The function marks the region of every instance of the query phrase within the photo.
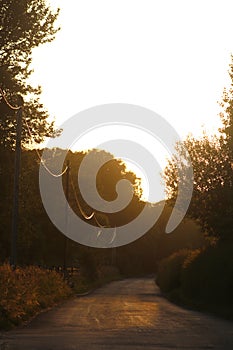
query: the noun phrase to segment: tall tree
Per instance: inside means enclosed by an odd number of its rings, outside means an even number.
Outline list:
[[[168,164],[164,173],[164,177],[166,184],[168,197],[173,203],[178,193],[178,180],[184,183],[187,179],[184,178],[178,179],[177,165],[182,168],[186,166],[185,162],[180,162],[180,155],[185,155],[184,149],[186,148],[190,155],[194,172],[194,189],[191,204],[189,208],[188,215],[198,221],[208,236],[215,237],[222,240],[233,239],[232,229],[233,225],[233,55],[229,73],[231,80],[231,85],[228,91],[224,88],[222,104],[223,111],[220,115],[224,126],[219,130],[221,132],[220,136],[209,137],[205,134],[201,139],[196,139],[192,136],[187,138],[184,142],[177,145],[178,155],[174,155]]]
[[[220,138],[214,137],[210,138],[205,135],[201,139],[196,139],[191,135],[182,143],[176,146],[178,151],[169,162],[165,170],[164,175],[167,193],[169,200],[174,203],[179,189],[178,185],[181,181],[185,187],[187,180],[183,175],[185,172],[180,171],[178,175],[177,166],[181,169],[187,166],[185,161],[181,161],[179,154],[184,154],[184,149],[188,150],[192,162],[194,175],[193,184],[193,192],[191,201],[187,215],[197,221],[201,226],[204,232],[209,236],[224,239],[232,236],[233,215],[232,211],[233,209],[231,179],[232,178],[230,165],[228,161],[228,155],[225,146]]]
[[[53,40],[59,28],[55,28],[55,22],[58,16],[59,9],[54,12],[52,11],[45,0],[0,0],[0,86],[12,104],[17,104],[17,94],[23,95],[25,101],[24,108],[24,117],[27,121],[36,142],[40,143],[47,136],[51,136],[56,134],[54,124],[47,121],[48,113],[40,102],[41,87],[32,87],[28,82],[28,78],[32,72],[30,66],[32,59],[32,49],[42,44]],[[2,97],[0,103],[0,146],[6,148],[13,147],[15,140],[15,126],[16,122],[13,113],[6,105]],[[22,140],[24,144],[30,143],[30,136],[24,122],[22,136]]]
[[[221,108],[222,106],[222,111],[220,115],[223,125],[222,129],[220,129],[221,133],[223,134],[224,142],[228,151],[229,155],[229,163],[230,161],[233,167],[233,55],[231,55],[231,62],[229,66],[229,71],[228,71],[230,79],[230,86],[228,90],[225,88],[223,92],[222,102],[220,104]]]

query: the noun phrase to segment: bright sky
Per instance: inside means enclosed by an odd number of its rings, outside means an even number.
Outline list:
[[[121,102],[139,105],[157,112],[174,126],[179,134],[184,137],[190,132],[200,136],[203,127],[210,133],[217,131],[220,124],[218,115],[219,109],[217,101],[221,99],[223,87],[229,83],[227,72],[230,61],[230,55],[233,51],[233,23],[232,19],[233,7],[233,0],[175,0],[84,0],[51,0],[50,3],[61,8],[59,23],[62,28],[54,42],[42,46],[34,51],[33,66],[35,70],[32,79],[35,84],[40,84],[43,89],[42,101],[48,109],[52,117],[55,116],[58,125],[68,118],[82,110],[101,104]],[[83,142],[83,148],[89,148],[91,137]]]

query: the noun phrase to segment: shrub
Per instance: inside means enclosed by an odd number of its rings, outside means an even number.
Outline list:
[[[179,251],[160,261],[159,266],[158,264],[158,269],[156,281],[160,288],[163,292],[169,292],[180,287],[181,281],[180,276],[181,278],[181,272],[182,266],[185,260],[190,252],[188,249],[184,249]]]
[[[181,281],[182,291],[184,295],[191,299],[202,303],[219,305],[233,303],[233,245],[221,244],[201,251],[190,259],[189,256],[184,263],[184,267],[182,272]]]
[[[26,320],[31,316],[37,313],[42,308],[51,306],[71,294],[71,290],[60,275],[54,271],[50,271],[31,266],[24,268],[18,268],[14,271],[11,270],[10,266],[6,264],[7,265],[0,266],[0,328],[8,328],[12,325],[16,325]]]

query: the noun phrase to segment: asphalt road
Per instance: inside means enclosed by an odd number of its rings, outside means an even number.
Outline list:
[[[220,349],[233,350],[233,323],[222,320],[215,317],[184,309],[172,304],[162,297],[153,279],[131,279],[114,282],[97,290],[88,296],[75,298],[47,312],[42,313],[29,324],[16,330],[1,334],[0,343],[0,350],[101,350],[112,350],[183,349]]]

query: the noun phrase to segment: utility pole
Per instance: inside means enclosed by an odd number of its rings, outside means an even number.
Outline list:
[[[14,172],[14,182],[13,203],[12,226],[11,244],[11,248],[10,265],[14,268],[16,267],[17,263],[17,244],[18,228],[19,206],[19,184],[20,174],[21,152],[21,143],[22,121],[22,112],[23,100],[21,96],[18,96],[18,101],[19,107],[17,111],[17,115],[16,136],[15,161]]]
[[[69,195],[69,185],[70,167],[70,163],[68,159],[66,164],[67,168],[66,173],[66,234],[68,230],[68,213]],[[67,252],[68,238],[65,234],[64,236],[64,248],[63,263],[63,267],[64,273],[65,273],[67,266]]]
[[[116,247],[115,247],[113,248],[112,249],[112,256],[111,260],[113,260],[111,262],[112,266],[116,266],[116,258],[117,254]]]

